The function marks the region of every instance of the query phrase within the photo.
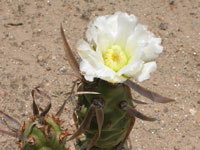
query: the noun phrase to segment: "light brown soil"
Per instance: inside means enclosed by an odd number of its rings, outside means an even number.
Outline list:
[[[160,36],[163,40],[164,51],[157,60],[158,68],[156,72],[152,74],[150,80],[141,83],[141,85],[165,96],[174,98],[177,102],[169,104],[161,104],[153,103],[143,97],[133,93],[134,98],[150,102],[147,106],[138,105],[137,109],[150,116],[155,116],[160,120],[155,122],[144,122],[138,119],[131,134],[132,150],[200,150],[200,46],[200,2],[197,0],[177,0],[173,2],[166,0],[100,0],[69,0],[0,0],[0,109],[12,116],[18,119],[22,123],[32,113],[31,108],[32,99],[30,93],[34,87],[40,85],[47,91],[52,98],[53,107],[51,113],[55,112],[66,97],[66,93],[70,91],[72,84],[72,78],[63,72],[72,72],[64,54],[59,28],[62,22],[71,47],[74,49],[78,39],[82,38],[86,29],[88,22],[92,19],[97,16],[108,14],[112,14],[117,11],[127,12],[136,15],[139,19],[140,23],[148,25],[149,29],[157,36]],[[0,150],[12,150],[17,149],[15,142],[18,140],[3,134],[0,138]],[[71,115],[73,110],[72,104],[68,102],[63,117],[69,129],[74,129],[74,127]],[[40,102],[43,107],[46,103],[45,100]],[[6,129],[1,120],[0,127]],[[74,149],[71,143],[71,149]]]

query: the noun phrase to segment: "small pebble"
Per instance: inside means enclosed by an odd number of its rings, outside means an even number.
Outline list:
[[[106,9],[102,6],[98,8],[98,11],[104,11]]]
[[[38,55],[37,58],[37,62],[44,62],[45,60],[43,56],[42,55]]]
[[[174,150],[179,150],[179,147],[178,146],[174,146]]]
[[[60,71],[64,73],[66,72],[66,67],[64,66],[60,68]]]
[[[167,29],[167,24],[165,23],[161,23],[160,25],[160,29],[165,30]]]
[[[163,111],[165,112],[163,113],[167,113],[168,112],[168,108],[166,106]]]
[[[178,82],[180,82],[180,78],[178,77],[177,77],[174,79]]]
[[[193,116],[195,115],[197,111],[193,108],[191,109],[189,109],[190,114]]]
[[[192,53],[194,54],[192,55],[197,56],[197,53],[195,52]]]
[[[51,67],[47,67],[46,70],[48,71],[52,70]]]
[[[81,18],[86,19],[84,20],[89,20],[90,18],[91,13],[87,11],[84,11],[81,16]]]
[[[15,37],[12,35],[10,35],[9,40],[15,40]]]
[[[149,129],[149,130],[152,134],[156,133],[157,130],[155,129]]]
[[[156,109],[155,107],[154,112],[160,112],[160,111],[157,107]]]
[[[200,100],[196,103],[199,104],[200,104]]]
[[[200,94],[200,90],[199,88],[197,92]]]
[[[52,56],[52,59],[55,60],[56,60],[56,56]]]
[[[174,1],[172,1],[168,4],[173,5],[175,4]]]

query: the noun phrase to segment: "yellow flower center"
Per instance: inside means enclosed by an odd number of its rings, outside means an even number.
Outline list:
[[[116,72],[118,71],[124,66],[128,63],[128,59],[125,52],[124,52],[120,46],[116,45],[111,45],[113,46],[109,49],[108,49],[104,52],[103,53],[104,64]]]

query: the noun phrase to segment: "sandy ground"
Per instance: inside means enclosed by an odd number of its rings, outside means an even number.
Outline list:
[[[197,0],[178,0],[174,1],[164,0],[134,0],[103,0],[99,1],[95,0],[24,0],[0,0],[0,110],[4,111],[22,122],[28,118],[32,113],[31,108],[32,99],[30,93],[34,87],[40,85],[47,91],[52,98],[53,107],[51,113],[55,112],[66,97],[66,93],[70,91],[72,84],[72,78],[66,75],[65,72],[72,72],[64,54],[59,28],[62,22],[71,47],[74,49],[78,39],[83,38],[88,22],[97,16],[108,14],[112,14],[117,11],[127,12],[136,15],[139,19],[140,23],[148,25],[149,29],[157,36],[160,36],[163,40],[164,51],[157,60],[158,68],[156,72],[152,74],[150,80],[141,83],[141,85],[156,92],[168,97],[174,98],[177,102],[169,104],[160,104],[154,103],[132,92],[134,97],[141,100],[148,101],[150,104],[146,106],[137,105],[137,109],[150,116],[156,116],[160,120],[155,122],[144,122],[138,119],[131,134],[131,141],[133,146],[132,150],[200,150],[200,49],[200,2]],[[17,139],[4,135],[0,137],[0,150],[12,150],[17,149],[16,143]],[[71,103],[68,103],[63,118],[70,129],[74,128],[71,115],[73,110]],[[2,121],[0,121],[0,128],[6,129]],[[42,106],[46,104],[45,100],[38,102]]]

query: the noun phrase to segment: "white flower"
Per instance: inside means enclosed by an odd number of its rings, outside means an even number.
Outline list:
[[[89,24],[86,36],[88,43],[84,40],[80,40],[77,45],[78,52],[82,59],[80,65],[80,69],[84,76],[86,80],[91,81],[95,78],[100,78],[109,82],[116,83],[124,82],[127,79],[132,77],[136,79],[140,82],[150,78],[150,73],[156,70],[156,62],[151,60],[156,58],[162,52],[163,48],[160,44],[162,39],[154,37],[152,33],[148,31],[146,26],[137,23],[137,18],[133,15],[128,15],[127,13],[117,12],[113,15],[101,16],[95,19],[93,23]]]

